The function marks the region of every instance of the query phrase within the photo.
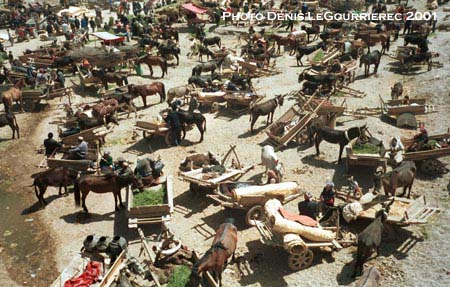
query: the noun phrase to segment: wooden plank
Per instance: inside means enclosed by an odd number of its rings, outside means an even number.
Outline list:
[[[154,261],[155,259],[150,251],[151,250],[146,241],[145,236],[143,232],[140,228],[138,228],[138,232],[140,237],[143,249],[145,253],[150,261],[150,264],[154,264]],[[156,285],[156,286],[161,287],[160,283],[159,282],[158,276],[152,272],[150,268],[148,268],[148,270]]]
[[[241,170],[232,170],[234,171],[227,172],[216,178],[208,180],[213,184],[216,184],[220,182],[233,177],[241,173]]]
[[[99,287],[109,287],[117,278],[120,272],[120,268],[125,259],[126,250],[123,250],[111,267],[108,271],[101,283],[100,282]]]

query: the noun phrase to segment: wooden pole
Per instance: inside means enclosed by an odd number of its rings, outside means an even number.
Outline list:
[[[138,232],[141,239],[142,245],[142,247],[147,256],[150,261],[151,264],[154,264],[151,254],[150,249],[147,242],[146,241],[145,236],[143,232],[140,228],[138,228]],[[157,276],[152,272],[150,268],[149,267],[149,272],[151,276],[155,282],[156,286],[161,287]]]

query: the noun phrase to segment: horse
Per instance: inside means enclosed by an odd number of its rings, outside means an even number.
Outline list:
[[[186,130],[185,126],[195,124],[201,134],[201,138],[200,138],[199,142],[202,142],[204,137],[204,132],[206,132],[206,118],[200,113],[185,111],[181,109],[177,111],[180,121],[182,127],[183,135],[183,139],[185,138],[186,134]]]
[[[384,175],[379,169],[375,174],[374,179],[374,185],[376,190],[380,190],[382,184],[386,196],[390,195],[395,196],[396,189],[403,186],[403,193],[399,196],[403,196],[406,194],[406,190],[409,189],[407,198],[410,198],[411,189],[415,178],[417,169],[414,161],[403,161],[400,165],[391,172]]]
[[[370,46],[372,46],[379,42],[381,43],[382,48],[381,53],[385,55],[385,51],[389,51],[390,47],[390,35],[386,33],[379,33],[373,34],[375,33],[361,32],[360,32],[355,35],[355,40],[361,39],[367,44],[368,48],[368,52],[370,52]]]
[[[188,84],[194,84],[199,87],[205,87],[205,82],[208,82],[206,83],[211,84],[213,80],[220,80],[221,78],[222,77],[218,74],[214,73],[215,74],[200,76],[193,76],[189,77],[188,82]]]
[[[9,109],[12,107],[14,100],[18,106],[20,101],[20,108],[21,112],[24,112],[23,106],[22,89],[24,88],[25,84],[25,78],[24,80],[23,78],[16,82],[14,86],[7,90],[2,93],[2,101],[4,105],[5,110],[8,114]]]
[[[115,113],[119,107],[119,102],[115,99],[107,99],[100,103],[95,104],[92,108],[92,114],[93,116],[98,118],[102,118],[102,119],[108,115]]]
[[[375,75],[377,72],[378,66],[379,66],[382,54],[380,51],[376,50],[372,52],[368,52],[367,54],[361,55],[359,68],[360,66],[360,69],[364,63],[365,67],[365,71],[364,73],[366,77],[368,77],[370,72],[370,65],[375,65],[374,72]]]
[[[403,93],[403,86],[401,82],[396,82],[392,88],[391,86],[391,99],[393,100],[397,100]]]
[[[321,85],[325,85],[331,88],[336,87],[337,80],[341,78],[343,78],[343,76],[332,74],[311,74],[307,73],[307,70],[304,70],[303,72],[299,74],[298,81],[300,83],[304,80],[311,82],[317,83]]]
[[[160,82],[154,82],[150,84],[138,85],[136,85],[132,84],[128,86],[128,93],[134,97],[141,96],[142,100],[144,104],[144,107],[147,107],[146,98],[148,96],[159,94],[160,98],[160,103],[162,103],[166,98],[165,88],[164,83]]]
[[[217,231],[211,246],[205,254],[194,264],[187,286],[195,287],[200,286],[201,276],[202,272],[209,271],[213,271],[213,275],[219,283],[219,286],[222,286],[222,273],[226,267],[228,258],[232,257],[232,261],[235,261],[235,252],[238,238],[237,235],[237,228],[231,223],[222,223]]]
[[[414,34],[409,34],[404,36],[404,46],[406,46],[409,44],[417,45],[421,47],[423,46],[427,46],[428,43],[427,36],[425,36]]]
[[[164,75],[168,75],[168,67],[166,58],[158,56],[153,56],[149,54],[147,55],[137,59],[136,64],[142,64],[140,63],[146,64],[149,68],[150,72],[150,76],[153,76],[153,71],[152,66],[158,66],[162,69],[162,74],[161,78],[165,77],[164,76]]]
[[[214,58],[215,54],[210,49],[203,45],[202,45],[200,46],[199,47],[199,61],[202,62],[203,62],[203,55],[205,55],[207,56],[207,60],[209,60],[209,58]]]
[[[230,82],[241,87],[243,88],[241,89],[247,90],[251,88],[252,86],[251,77],[249,76],[242,76],[237,73],[233,73],[232,78],[231,76]]]
[[[192,70],[192,76],[197,75],[201,75],[202,72],[211,72],[211,74],[214,74],[215,70],[219,67],[220,67],[222,63],[224,60],[224,58],[223,58],[219,60],[214,60],[206,63],[202,63],[195,66]]]
[[[169,106],[173,99],[178,98],[180,98],[188,96],[192,90],[193,91],[195,89],[195,85],[193,84],[189,84],[187,85],[180,86],[178,87],[170,88],[167,92],[167,104],[168,102]]]
[[[32,187],[34,186],[36,196],[40,204],[44,207],[47,203],[43,196],[46,191],[48,186],[59,187],[59,191],[58,195],[61,196],[62,194],[61,190],[64,186],[65,193],[63,194],[67,194],[67,186],[72,185],[78,177],[78,171],[69,168],[63,167],[49,169],[32,175],[30,176],[34,179]]]
[[[170,45],[164,46],[166,45],[160,45],[158,48],[158,50],[162,57],[167,58],[167,56],[172,55],[176,58],[177,62],[176,65],[179,65],[179,60],[180,48],[174,45]]]
[[[302,25],[301,28],[301,30],[306,31],[307,37],[307,43],[311,42],[310,41],[310,35],[314,35],[312,41],[316,40],[319,36],[320,32],[320,27],[319,25],[315,25],[311,27],[307,27],[304,25]]]
[[[433,70],[432,69],[432,55],[430,52],[421,53],[410,55],[406,55],[401,58],[402,65],[407,67],[408,74],[413,64],[421,63],[425,62],[427,65],[427,71]]]
[[[252,106],[250,106],[250,119],[251,125],[250,129],[252,134],[253,132],[253,127],[259,116],[267,115],[267,121],[266,126],[267,126],[273,121],[273,117],[275,110],[278,106],[282,106],[284,102],[284,98],[282,95],[278,95],[273,99],[269,100],[262,103],[256,104]]]
[[[109,123],[113,123],[117,125],[119,125],[117,118],[115,113],[106,115],[104,118],[90,117],[81,110],[78,110],[75,114],[75,115],[77,119],[77,123],[81,130],[84,130],[103,125],[108,125]]]
[[[326,50],[326,44],[325,42],[321,42],[321,43],[315,45],[309,46],[298,46],[296,50],[296,54],[297,66],[303,66],[303,64],[301,60],[303,56],[308,55],[309,55],[320,48],[322,48],[325,52]]]
[[[339,144],[340,147],[339,152],[338,163],[342,162],[341,161],[342,153],[345,146],[352,140],[356,138],[362,137],[366,137],[365,132],[367,129],[366,125],[359,127],[353,127],[345,131],[337,130],[325,126],[317,128],[313,133],[315,144],[316,151],[317,157],[320,153],[319,146],[322,140],[335,144]]]
[[[92,72],[93,77],[95,77],[99,78],[103,85],[105,89],[108,89],[108,83],[116,83],[116,85],[121,86],[128,85],[128,81],[127,76],[119,74],[120,73],[111,72],[107,72],[104,70],[97,70],[93,69]]]
[[[133,97],[129,94],[128,93],[124,94],[120,93],[121,94],[114,94],[108,97],[105,101],[108,101],[113,99],[117,101],[118,103],[118,109],[122,110],[123,111],[128,111],[128,113],[127,117],[128,119],[132,111],[133,112],[135,113],[135,117],[137,117],[137,111],[135,106],[133,103]]]
[[[205,37],[200,38],[200,40],[204,46],[205,44],[206,48],[207,46],[216,45],[220,48],[221,48],[221,38],[218,36],[214,36],[216,37],[204,38]]]
[[[85,213],[89,213],[85,203],[87,195],[91,192],[98,193],[106,193],[111,192],[114,194],[115,206],[115,210],[119,212],[120,208],[124,206],[122,202],[121,192],[122,188],[129,186],[131,183],[132,189],[138,188],[142,191],[143,189],[142,182],[139,181],[135,175],[130,175],[124,176],[113,174],[109,174],[100,176],[96,175],[90,175],[86,174],[81,176],[74,184],[74,197],[76,206],[80,206],[80,195],[81,197],[82,207]],[[119,198],[119,207],[117,204],[117,198]]]
[[[297,42],[295,39],[288,36],[289,37],[284,37],[279,35],[273,34],[269,37],[269,39],[274,41],[274,47],[276,42],[277,46],[278,44],[277,53],[280,54],[281,46],[287,46],[290,48],[290,52],[289,55],[292,55],[295,51],[295,47],[297,46]]]
[[[14,114],[11,110],[7,110],[5,114],[0,114],[0,127],[5,127],[3,126],[9,125],[12,131],[12,139],[15,139],[15,134],[17,131],[17,137],[20,138],[19,129],[16,118]]]

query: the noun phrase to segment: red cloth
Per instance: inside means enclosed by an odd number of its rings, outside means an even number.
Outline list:
[[[101,273],[101,264],[102,263],[93,261],[88,263],[85,270],[83,274],[82,274],[76,278],[69,280],[64,283],[64,287],[88,287],[92,284],[96,282]]]
[[[201,7],[199,7],[191,3],[186,3],[181,5],[183,6],[182,7],[189,11],[190,11],[196,14],[203,14],[207,12],[208,10]]]
[[[317,227],[318,226],[318,222],[315,220],[307,216],[295,214],[289,212],[283,208],[280,207],[279,210],[280,214],[286,219],[290,220],[295,221],[305,226],[313,227]]]

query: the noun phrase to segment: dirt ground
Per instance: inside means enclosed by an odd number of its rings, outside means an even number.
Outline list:
[[[296,273],[288,269],[286,251],[261,244],[256,228],[247,228],[244,219],[245,213],[237,210],[224,210],[203,195],[189,193],[189,185],[176,177],[179,164],[190,151],[203,152],[210,151],[222,157],[231,145],[236,145],[241,162],[248,164],[260,162],[261,143],[265,142],[265,119],[259,119],[256,125],[259,133],[253,136],[249,132],[249,115],[237,116],[224,110],[214,114],[207,113],[207,130],[203,143],[197,143],[200,136],[196,129],[189,131],[181,146],[167,148],[162,139],[133,139],[134,117],[122,120],[107,137],[106,149],[111,150],[113,157],[122,156],[134,163],[138,156],[161,157],[165,165],[164,173],[174,175],[175,212],[169,227],[189,247],[200,252],[207,250],[218,227],[228,218],[234,218],[239,231],[238,253],[241,257],[243,274],[239,274],[234,264],[226,269],[223,286],[352,286],[353,258],[357,248],[351,247],[334,253],[316,252],[311,268]],[[35,150],[50,131],[57,133],[57,127],[52,122],[63,115],[59,100],[55,100],[40,114],[18,114],[18,120],[23,132],[21,141],[0,142],[2,153],[1,173],[19,175],[11,178],[13,184],[20,183],[12,190],[27,198],[28,212],[15,214],[22,221],[31,216],[50,236],[42,250],[51,250],[34,275],[41,278],[42,282],[51,282],[80,249],[84,238],[91,234],[111,235],[120,233],[132,242],[133,250],[138,248],[136,231],[128,229],[126,211],[115,212],[112,194],[89,194],[86,202],[91,214],[88,218],[74,204],[73,195],[58,198],[56,189],[50,187],[46,194],[49,204],[44,210],[38,210],[33,197],[29,175],[39,170],[35,167],[42,159],[42,155],[36,155]],[[414,184],[412,196],[425,195],[428,202],[441,207],[443,211],[424,227],[391,228],[383,242],[381,256],[369,263],[378,265],[383,275],[382,286],[448,286],[450,266],[449,224],[450,218],[448,185],[450,176],[432,179],[420,175]],[[386,55],[382,59],[378,74],[364,79],[362,68],[357,70],[357,80],[349,86],[367,93],[364,99],[345,97],[349,109],[379,106],[379,96],[386,100],[390,98],[390,88],[396,81],[402,81],[410,97],[428,97],[429,104],[437,106],[437,112],[421,117],[431,135],[446,132],[450,124],[449,116],[450,108],[449,32],[440,32],[430,37],[430,50],[440,54],[439,61],[445,65],[428,72],[424,67],[406,76],[395,72],[395,60]],[[305,190],[318,196],[327,178],[332,179],[339,188],[345,185],[346,165],[336,163],[338,152],[337,146],[322,142],[320,156],[316,158],[314,149],[291,145],[277,153],[287,169],[285,181],[296,181]],[[300,88],[297,78],[302,69],[296,66],[294,57],[286,52],[276,59],[276,67],[283,73],[253,80],[257,92],[270,98]],[[161,79],[132,75],[129,82],[138,84],[162,81],[169,88],[185,84],[196,61],[186,57],[190,34],[180,33],[181,54],[180,65],[170,67],[168,77]],[[395,135],[410,137],[416,132],[397,128],[375,116],[358,119],[348,116],[338,118],[338,130],[367,123],[372,134],[386,142]],[[27,273],[11,269],[11,252],[4,251],[0,268],[6,265],[9,274],[0,271],[0,281],[4,287],[9,276],[22,286],[47,286],[25,281]],[[351,171],[365,192],[372,188],[371,169],[359,168]],[[151,108],[139,109],[138,118],[143,119],[156,116],[167,104],[158,104],[159,97],[151,97]],[[209,32],[208,36],[221,35],[223,44],[229,48],[237,48],[236,38],[227,34],[223,27]],[[40,45],[38,41],[16,44],[13,51],[17,57],[27,47]],[[262,168],[258,166],[242,179],[261,181]],[[292,98],[276,111],[274,119],[278,117],[296,102]],[[288,210],[297,212],[297,200],[286,205]],[[159,227],[144,227],[146,235],[159,231]],[[10,137],[8,128],[1,128],[0,139]],[[87,102],[95,99],[90,97],[76,97],[75,102]],[[401,38],[391,46],[391,53],[404,42]],[[335,103],[341,103],[344,98],[336,98]],[[449,164],[449,158],[443,158],[442,162]],[[438,12],[438,16],[443,18],[446,13]],[[160,76],[160,70],[156,67],[155,74]],[[144,76],[150,73],[144,66]],[[142,102],[135,100],[139,108]],[[53,259],[56,265],[49,264]]]

